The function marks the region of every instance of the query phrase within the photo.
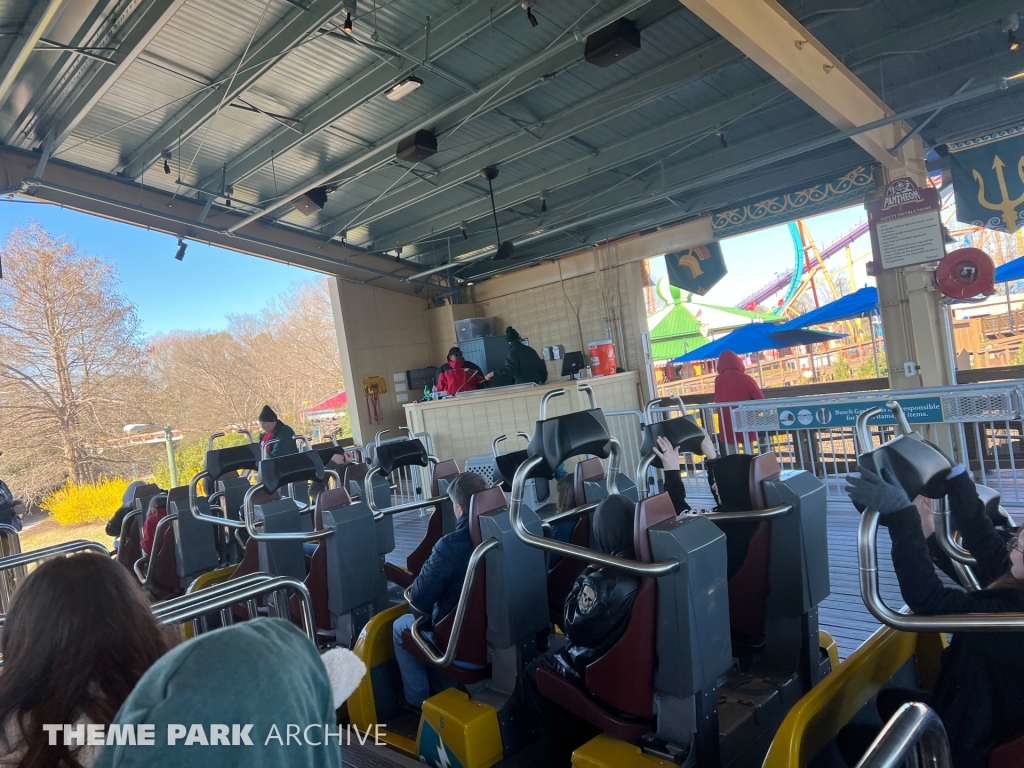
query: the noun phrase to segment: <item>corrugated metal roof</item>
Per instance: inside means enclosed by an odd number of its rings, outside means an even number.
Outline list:
[[[499,224],[513,233],[531,232],[610,206],[624,194],[650,195],[665,179],[698,163],[711,167],[721,150],[720,131],[729,147],[755,153],[762,137],[791,133],[795,140],[821,129],[822,119],[788,93],[746,114],[715,120],[725,100],[740,99],[771,80],[765,72],[721,42],[716,33],[674,0],[651,0],[633,13],[642,29],[642,50],[607,69],[582,62],[582,44],[552,55],[552,48],[618,7],[623,0],[540,0],[534,10],[541,24],[531,29],[517,1],[500,1],[467,38],[446,52],[432,51],[430,68],[422,65],[424,25],[458,24],[485,0],[376,0],[360,0],[353,40],[340,31],[342,1],[331,7],[333,17],[322,26],[290,0],[187,0],[78,123],[54,156],[100,171],[113,172],[221,82],[249,71],[241,55],[293,21],[309,33],[293,38],[293,48],[212,118],[196,119],[182,134],[180,156],[174,134],[144,155],[155,162],[144,174],[144,184],[190,196],[197,191],[177,183],[180,160],[182,181],[218,195],[224,166],[236,201],[266,206],[323,177],[336,189],[321,212],[307,217],[285,206],[268,215],[280,225],[336,233],[348,226],[348,242],[369,247],[403,247],[403,258],[433,259],[440,242],[458,252],[493,246],[493,224],[485,184],[471,172],[476,159],[498,159]],[[825,0],[786,0],[785,6],[806,21],[820,41],[851,64],[867,84],[897,108],[950,94],[963,82],[936,77],[945,70],[1011,73],[1022,66],[1006,49],[996,12],[952,29],[935,22],[964,8],[959,0],[912,0],[855,4],[841,13]],[[69,54],[34,53],[10,99],[0,107],[0,132],[18,147],[36,147],[88,79],[110,66]],[[60,41],[116,39],[129,0],[82,0],[51,31]],[[323,101],[354,99],[372,76],[390,84],[414,70],[425,85],[397,103],[378,94],[338,108],[326,128],[309,115]],[[393,157],[393,139],[421,124],[439,131],[438,152],[414,169]],[[590,102],[602,102],[608,114],[552,141],[552,126],[581,113]],[[547,58],[530,79],[472,94],[531,60]],[[15,27],[28,16],[29,0],[0,2],[0,26]],[[967,107],[949,109],[924,135],[977,119]],[[675,141],[647,147],[637,140],[661,126],[686,125]],[[678,82],[669,87],[646,85],[659,66],[677,59]],[[897,34],[901,52],[870,50],[875,41]],[[171,175],[162,172],[161,149],[171,151]],[[540,213],[540,191],[547,190],[548,214]],[[465,242],[458,227],[465,220],[472,238]],[[387,52],[409,46],[412,59]],[[455,167],[471,169],[466,176],[451,178]],[[1010,114],[1005,98],[993,115]],[[447,115],[452,105],[468,99],[470,104]],[[606,96],[625,83],[623,96]],[[271,158],[268,146],[285,147]]]

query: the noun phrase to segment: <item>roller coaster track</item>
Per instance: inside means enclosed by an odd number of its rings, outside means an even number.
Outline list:
[[[799,278],[803,271],[803,265],[804,255],[797,236],[794,240],[795,259],[793,268],[777,275],[768,283],[741,301],[736,306],[744,309],[752,304],[757,305],[782,290],[788,285],[790,294],[799,283]],[[824,246],[820,250],[822,261],[844,250],[847,246],[868,232],[868,223],[865,219]]]

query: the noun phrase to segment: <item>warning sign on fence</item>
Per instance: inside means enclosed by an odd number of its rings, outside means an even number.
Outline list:
[[[885,407],[885,401],[816,405],[803,408],[781,408],[776,410],[779,430],[818,429],[853,427],[859,415],[870,408],[879,407],[883,409],[882,413],[870,419],[869,424],[896,424],[895,416]],[[899,400],[909,424],[941,423],[944,421],[941,397]]]

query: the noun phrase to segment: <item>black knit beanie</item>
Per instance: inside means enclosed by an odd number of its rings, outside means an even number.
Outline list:
[[[273,422],[278,420],[278,416],[269,405],[264,405],[259,414],[257,420],[261,422]]]

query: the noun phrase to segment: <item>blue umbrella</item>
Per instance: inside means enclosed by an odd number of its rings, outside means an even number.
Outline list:
[[[1020,257],[1002,265],[996,269],[994,283],[1012,282],[1024,278],[1024,257]]]
[[[797,317],[781,326],[780,330],[787,330],[805,328],[809,326],[850,319],[878,311],[879,301],[877,287],[866,287]]]
[[[754,323],[737,328],[725,336],[702,346],[691,352],[670,361],[672,363],[690,362],[717,358],[723,351],[730,350],[738,354],[745,354],[767,350],[814,344],[844,337],[846,335],[799,329],[786,329],[781,326],[764,323]]]

